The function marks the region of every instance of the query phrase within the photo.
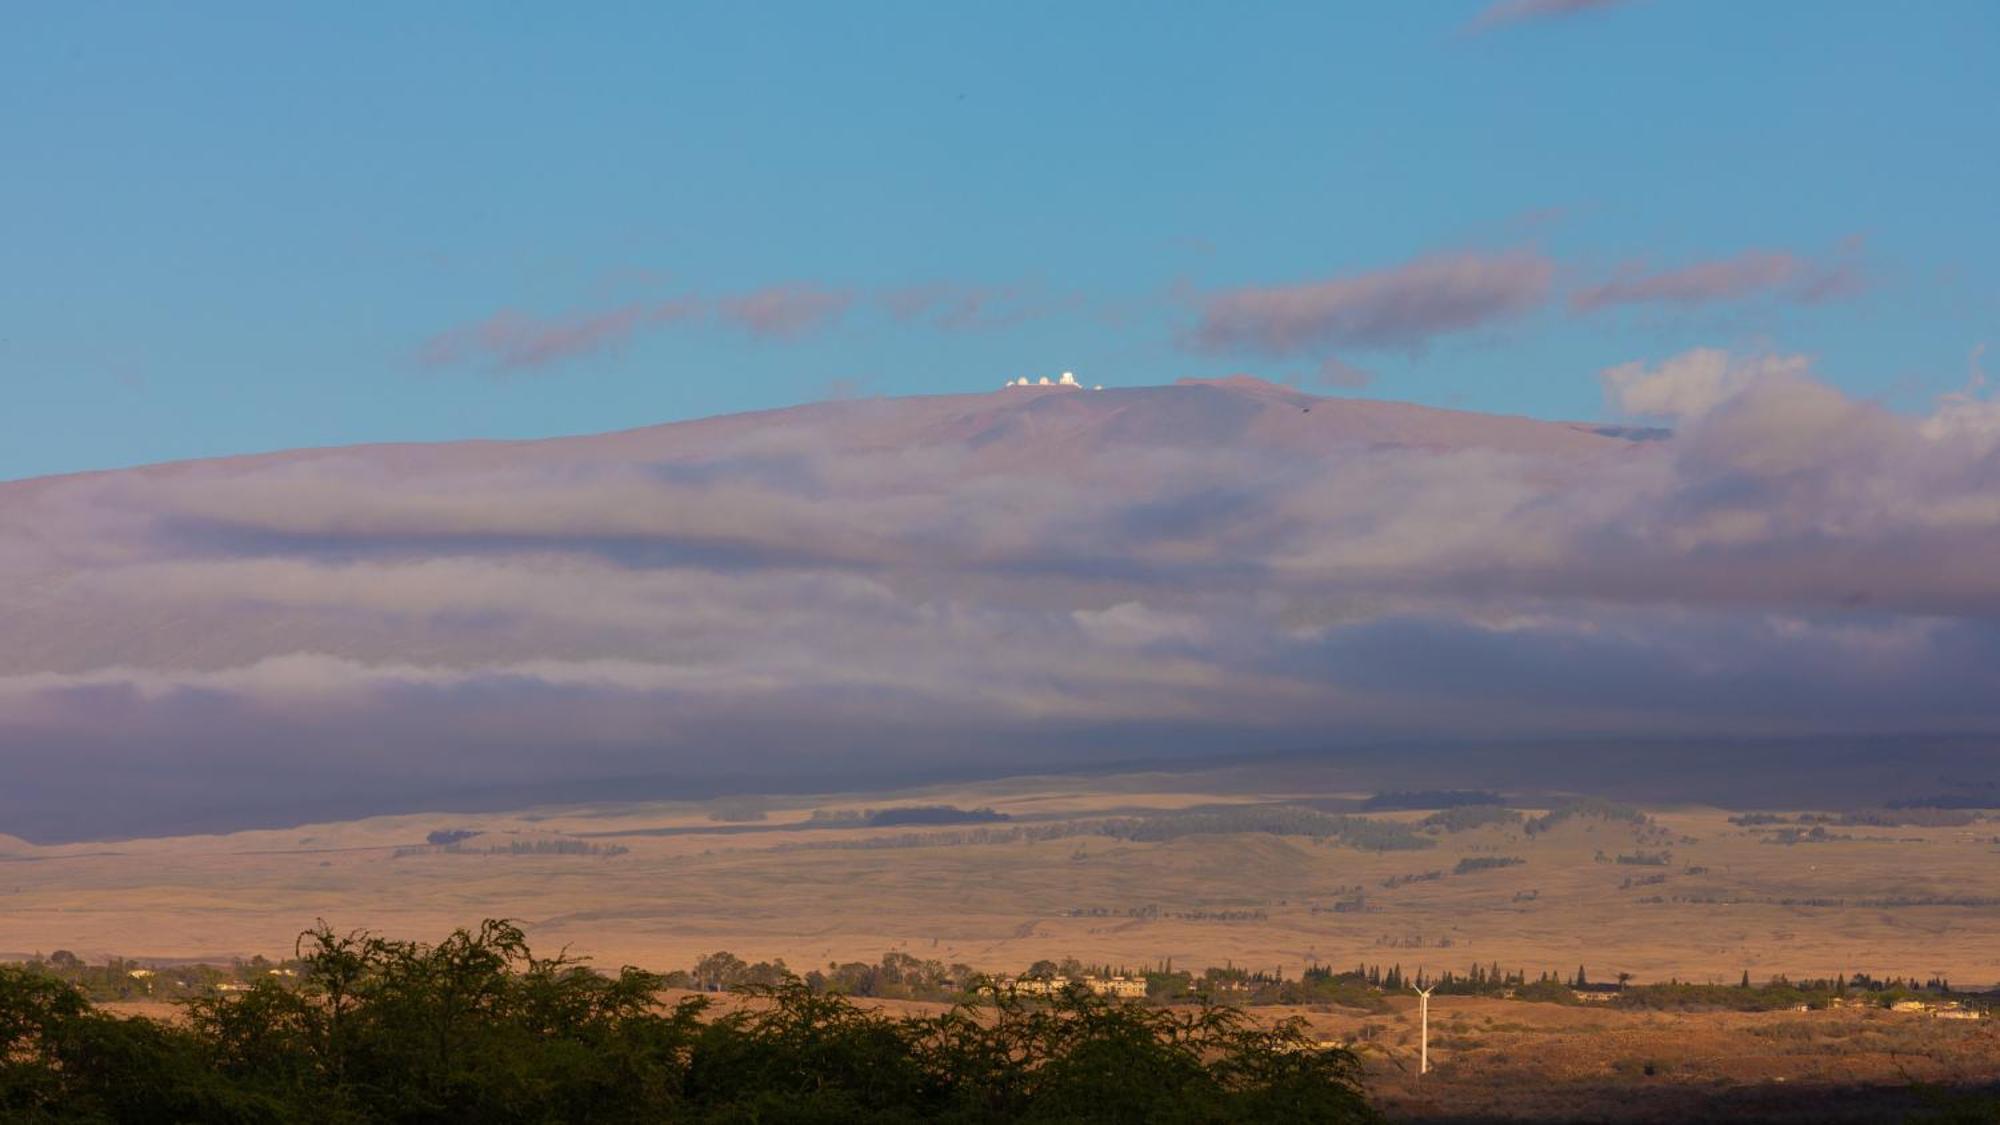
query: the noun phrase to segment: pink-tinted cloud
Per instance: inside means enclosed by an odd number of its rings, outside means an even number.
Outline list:
[[[534,369],[622,347],[640,330],[693,319],[701,314],[700,302],[684,298],[649,304],[630,304],[606,311],[547,319],[505,308],[485,320],[445,331],[429,339],[419,349],[419,360],[428,366],[446,366],[469,362],[482,362],[501,372]]]
[[[998,286],[940,282],[932,282],[886,290],[880,296],[881,305],[896,321],[922,322],[944,331],[977,331],[1011,327],[1034,319],[1082,310],[1087,302],[1078,294],[1051,294],[1032,286]]]
[[[906,322],[926,320],[938,327],[951,330],[963,330],[988,326],[991,322],[993,309],[1014,295],[1014,291],[1009,288],[932,282],[888,290],[881,295],[881,304],[895,319]]]
[[[1496,255],[1468,253],[1420,259],[1391,269],[1289,286],[1242,288],[1201,297],[1201,320],[1188,339],[1195,349],[1209,353],[1250,351],[1279,357],[1336,348],[1420,348],[1437,336],[1476,328],[1522,315],[1544,302],[1553,273],[1552,263],[1538,254],[1518,252]]]
[[[1600,372],[1609,402],[1621,414],[1683,421],[1696,418],[1741,395],[1761,380],[1804,378],[1810,367],[1807,357],[1795,355],[1735,356],[1719,349],[1701,348],[1682,353],[1652,367],[1633,361]]]
[[[1372,372],[1349,364],[1337,357],[1328,357],[1322,360],[1316,373],[1316,380],[1320,385],[1333,388],[1354,390],[1367,387],[1375,378]]]
[[[1499,0],[1480,11],[1466,26],[1467,31],[1476,33],[1509,24],[1566,17],[1614,6],[1628,0]]]
[[[851,290],[807,284],[787,284],[768,287],[723,300],[719,306],[721,316],[754,337],[794,341],[830,326],[844,316],[855,300]]]
[[[1650,271],[1641,266],[1629,267],[1611,280],[1573,292],[1568,300],[1573,311],[1586,312],[1619,305],[1652,303],[1687,306],[1771,296],[1809,304],[1855,295],[1865,287],[1863,274],[1850,254],[1819,264],[1787,252],[1750,250],[1730,258],[1705,261],[1670,269]]]
[[[1077,764],[1142,745],[1162,753],[1369,738],[2000,729],[2000,408],[1975,381],[1928,418],[1904,417],[1815,380],[1805,359],[1695,351],[1605,373],[1620,408],[1674,418],[1672,434],[1307,395],[1245,376],[1171,386],[868,399],[568,439],[302,451],[0,485],[0,832],[76,836],[181,826],[437,807],[440,800],[547,801],[561,784],[670,787],[720,773],[784,785]]]

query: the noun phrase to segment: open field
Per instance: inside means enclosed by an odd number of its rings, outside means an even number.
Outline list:
[[[68,948],[82,955],[176,959],[289,954],[296,933],[314,920],[426,938],[489,915],[520,919],[539,949],[566,945],[601,962],[673,969],[717,948],[805,968],[897,950],[992,971],[1017,970],[1042,957],[1129,966],[1234,964],[1294,976],[1310,962],[1461,970],[1473,962],[1529,971],[1589,969],[1592,979],[1735,981],[1739,974],[1946,976],[1959,985],[2000,982],[2000,823],[1982,819],[1957,827],[1827,826],[1817,842],[1769,843],[1785,826],[1738,826],[1722,809],[1650,809],[1651,824],[1579,816],[1532,835],[1516,823],[1417,834],[1418,850],[1364,850],[1333,839],[1261,831],[1133,840],[1094,833],[1098,819],[1277,803],[1340,809],[1366,793],[1327,791],[1245,792],[1201,785],[1213,778],[1153,775],[1012,782],[891,795],[841,796],[773,804],[763,820],[729,824],[694,803],[548,809],[501,815],[412,815],[228,835],[42,847],[0,840],[0,956]],[[992,808],[1011,817],[1005,823],[886,827],[812,825],[810,811],[944,804]],[[424,845],[438,829],[478,831],[451,852]],[[1369,812],[1369,819],[1417,823],[1426,812]]]
[[[1370,1035],[1361,1048],[1374,1098],[1393,1118],[1411,1120],[1507,1120],[1665,1121],[1746,1119],[1812,1122],[1897,1120],[1971,1088],[1990,1088],[2000,1080],[2000,1033],[1990,1021],[1941,1021],[1904,1013],[1836,1011],[1744,1013],[1716,1012],[1680,1013],[1638,1012],[1455,996],[1432,999],[1432,1072],[1420,1082],[1415,1075],[1416,1012],[1413,998],[1394,997],[1390,1015],[1307,1012],[1314,1026],[1333,1036]]]

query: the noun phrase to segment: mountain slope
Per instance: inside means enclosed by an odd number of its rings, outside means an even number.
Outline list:
[[[796,785],[865,774],[876,780],[1408,737],[1985,729],[1994,719],[1984,611],[2000,601],[1990,568],[1944,563],[1993,544],[1995,519],[1974,507],[1995,474],[1981,447],[1804,387],[1774,405],[1750,393],[1677,435],[1324,397],[1239,378],[1105,391],[1013,387],[991,394],[834,402],[573,438],[293,451],[0,484],[0,761],[20,780],[0,797],[0,832],[97,834],[563,794]]]

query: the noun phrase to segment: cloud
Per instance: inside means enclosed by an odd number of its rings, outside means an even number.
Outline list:
[[[1982,386],[1970,386],[1921,418],[1896,414],[1818,381],[1805,358],[1708,350],[1609,368],[1603,382],[1619,411],[1674,420],[1671,437],[1308,394],[1247,378],[1166,387],[857,400],[558,441],[311,451],[0,484],[0,770],[0,832],[84,835],[380,811],[728,787],[836,785],[1381,739],[2000,731],[2000,426]]]
[[[1620,305],[1652,303],[1687,306],[1771,296],[1802,303],[1817,303],[1858,294],[1866,285],[1861,271],[1849,254],[1827,263],[1813,263],[1786,252],[1748,251],[1730,258],[1699,262],[1677,268],[1655,271],[1636,266],[1623,270],[1617,278],[1573,292],[1568,300],[1573,311],[1587,312]]]
[[[1481,10],[1465,27],[1468,32],[1476,33],[1511,24],[1561,18],[1612,7],[1628,0],[1501,0]]]
[[[1186,341],[1197,350],[1210,353],[1247,351],[1286,357],[1333,348],[1417,349],[1439,336],[1485,326],[1522,315],[1544,302],[1554,270],[1550,262],[1537,254],[1522,252],[1501,255],[1463,254],[1424,258],[1390,269],[1289,286],[1241,288],[1199,297],[1200,321]]]
[[[719,305],[721,316],[754,337],[793,342],[830,326],[844,316],[856,297],[852,291],[808,284],[788,284],[765,288],[725,299]]]
[[[648,304],[629,304],[605,311],[578,314],[563,318],[541,318],[506,308],[482,321],[443,332],[426,341],[419,349],[419,360],[427,366],[445,366],[481,361],[502,372],[545,367],[623,346],[639,331],[692,320],[703,314],[700,303],[692,299],[679,299]]]
[[[1333,388],[1353,390],[1367,387],[1374,379],[1373,373],[1349,364],[1336,357],[1327,357],[1321,361],[1316,374],[1316,380],[1320,385]]]
[[[446,330],[425,341],[418,349],[418,361],[433,368],[474,363],[502,373],[541,369],[603,353],[616,352],[641,334],[672,326],[694,325],[719,319],[756,338],[792,342],[837,323],[855,300],[848,290],[808,284],[787,284],[714,299],[688,295],[657,302],[636,302],[558,317],[544,317],[506,308],[480,321]]]
[[[1599,373],[1612,407],[1622,414],[1665,419],[1685,419],[1699,416],[1742,394],[1760,379],[1803,377],[1810,365],[1806,356],[1779,356],[1735,357],[1720,349],[1697,349],[1678,355],[1652,367],[1636,362],[1616,366]]]
[[[1088,305],[1080,294],[1052,294],[1034,286],[996,286],[941,282],[930,282],[884,290],[879,299],[884,309],[897,321],[925,323],[942,331],[979,331],[1011,327],[1049,316],[1080,311]]]
[[[990,326],[996,322],[994,307],[1015,297],[1015,291],[1004,287],[971,286],[940,282],[934,282],[888,290],[881,295],[881,302],[891,316],[900,321],[926,320],[937,327],[949,330],[965,330]]]

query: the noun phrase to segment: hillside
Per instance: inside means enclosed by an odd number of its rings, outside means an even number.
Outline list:
[[[425,808],[505,808],[546,800],[841,788],[1118,763],[1337,750],[1413,739],[1435,747],[1507,739],[1981,735],[1996,728],[1990,666],[1963,657],[1987,641],[1979,615],[1992,574],[1911,566],[1905,543],[1985,535],[1944,483],[1977,483],[1967,449],[1897,430],[1927,499],[1900,504],[1852,486],[1838,444],[1767,432],[1751,399],[1695,421],[1684,435],[1319,396],[1239,377],[1132,389],[1012,388],[985,394],[830,402],[565,439],[304,450],[0,484],[0,759],[15,780],[0,795],[0,831],[45,840],[236,828]]]

